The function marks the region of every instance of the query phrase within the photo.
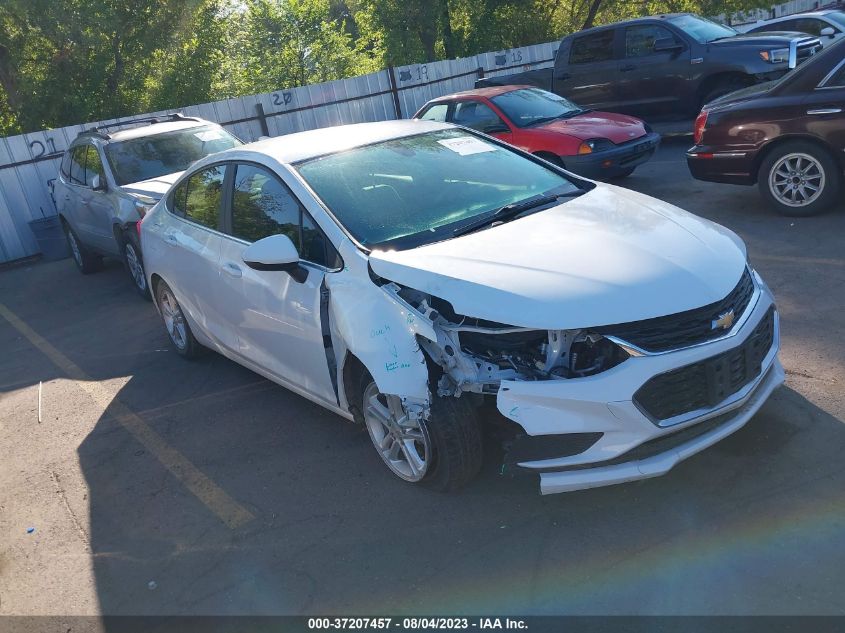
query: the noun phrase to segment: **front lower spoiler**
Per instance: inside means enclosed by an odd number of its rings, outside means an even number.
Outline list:
[[[657,455],[642,459],[603,467],[599,466],[586,469],[555,472],[545,472],[540,474],[540,486],[541,494],[552,494],[598,487],[639,480],[663,475],[678,463],[718,442],[744,426],[759,409],[775,389],[785,381],[784,369],[775,357],[764,378],[753,392],[746,403],[736,410],[730,421],[685,443]]]

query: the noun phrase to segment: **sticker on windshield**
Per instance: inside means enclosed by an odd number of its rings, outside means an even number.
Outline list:
[[[438,143],[461,155],[469,155],[486,152],[495,151],[497,147],[482,140],[471,136],[463,136],[461,137],[439,140]]]
[[[194,136],[200,140],[200,141],[205,142],[216,140],[223,138],[221,131],[217,130],[208,130],[195,133]]]

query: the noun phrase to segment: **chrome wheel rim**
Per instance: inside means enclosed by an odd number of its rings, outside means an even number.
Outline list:
[[[826,181],[824,170],[818,160],[812,156],[804,153],[791,153],[784,156],[772,166],[769,176],[769,187],[774,197],[781,203],[790,207],[802,207],[810,204],[818,199],[824,189]]]
[[[160,307],[167,331],[174,345],[180,350],[184,350],[187,343],[187,334],[184,316],[175,298],[169,288],[165,288],[161,291],[159,301]]]
[[[127,243],[125,247],[125,255],[128,268],[131,275],[137,287],[142,291],[146,290],[146,281],[142,264],[140,258],[136,252],[133,244]]]
[[[67,235],[68,242],[70,246],[73,257],[78,267],[82,268],[83,264],[82,259],[80,248],[72,231],[68,230]]]
[[[380,393],[374,381],[366,389],[364,395],[364,417],[371,440],[382,459],[394,474],[406,481],[415,482],[422,480],[427,473],[431,460],[431,449],[428,433],[423,421],[410,419],[402,405],[399,397]]]

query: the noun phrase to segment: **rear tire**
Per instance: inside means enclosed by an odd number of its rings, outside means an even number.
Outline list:
[[[371,441],[384,462],[396,476],[406,481],[443,492],[457,490],[473,479],[480,471],[483,456],[482,439],[475,407],[469,398],[433,397],[428,420],[409,420],[398,396],[391,396],[380,393],[376,384],[368,372],[362,372],[359,391],[361,395],[360,406]]]
[[[136,240],[128,235],[123,242],[123,256],[124,264],[128,272],[134,288],[143,299],[150,301],[152,300],[147,281],[140,248]]]
[[[90,274],[98,271],[102,266],[102,257],[91,252],[78,238],[73,230],[67,222],[63,221],[63,226],[70,251],[75,264],[82,274]]]
[[[177,353],[187,359],[193,359],[200,355],[202,348],[193,335],[189,325],[170,287],[163,281],[159,281],[156,285],[155,291],[157,304],[161,313],[168,336]]]
[[[828,209],[838,200],[842,184],[842,171],[835,159],[826,151],[815,144],[804,141],[790,141],[775,148],[765,156],[760,166],[758,174],[758,186],[763,197],[777,212],[785,216],[806,217],[820,213]]]

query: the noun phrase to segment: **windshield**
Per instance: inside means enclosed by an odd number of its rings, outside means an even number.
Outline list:
[[[531,88],[511,91],[492,98],[491,101],[504,112],[507,117],[518,127],[524,127],[562,118],[569,118],[584,111],[570,101],[564,98],[540,89]]]
[[[390,140],[303,162],[296,166],[300,174],[355,239],[368,248],[387,247],[401,250],[446,239],[454,230],[506,205],[545,193],[564,194],[580,191],[578,187],[562,175],[511,150],[459,129],[450,129]]]
[[[738,34],[734,29],[694,15],[683,15],[668,18],[668,21],[685,32],[699,43],[706,43],[723,38],[732,37]]]
[[[826,14],[826,18],[835,23],[845,28],[845,13],[837,11],[838,12],[833,12]]]
[[[192,163],[208,155],[242,144],[239,140],[217,125],[208,125],[152,135],[124,141],[113,142],[106,146],[105,152],[117,184],[124,185],[183,171]]]

